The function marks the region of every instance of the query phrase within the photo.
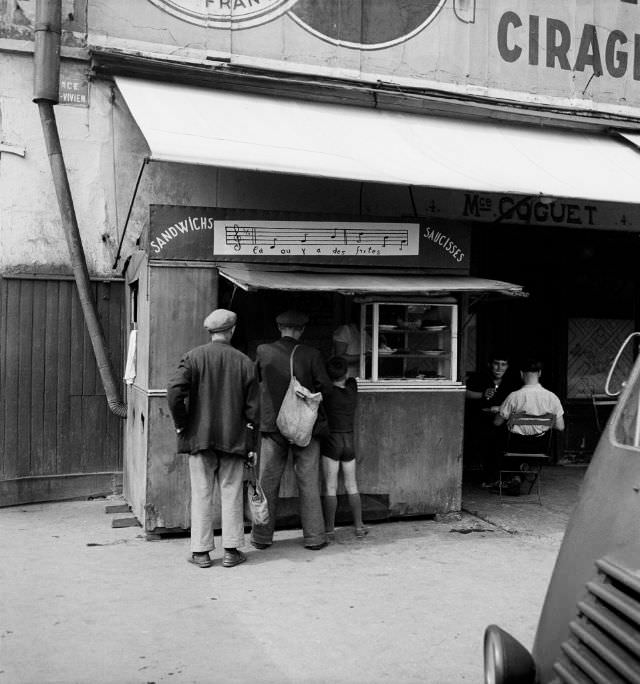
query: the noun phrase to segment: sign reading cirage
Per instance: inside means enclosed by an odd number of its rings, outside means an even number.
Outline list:
[[[87,0],[100,9],[89,13],[89,41],[98,46],[109,36],[135,44],[154,43],[154,50],[178,59],[200,50],[202,59],[230,61],[237,66],[344,79],[376,85],[383,83],[404,87],[432,88],[453,93],[571,109],[636,116],[640,107],[640,3],[636,0],[384,0],[151,0],[133,3],[127,0]]]

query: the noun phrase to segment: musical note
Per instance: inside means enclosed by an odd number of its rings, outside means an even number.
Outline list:
[[[233,226],[234,235],[233,239],[234,243],[233,247],[234,251],[240,251],[241,247],[240,227],[236,223]]]
[[[352,222],[348,223],[294,222],[233,222],[229,221],[224,228],[224,243],[228,254],[260,254],[264,252],[274,254],[271,250],[289,254],[309,255],[309,248],[315,249],[314,254],[333,255],[370,255],[385,253],[383,255],[413,253],[417,249],[413,237],[419,227],[412,225],[412,232],[406,229],[406,224],[372,224]]]

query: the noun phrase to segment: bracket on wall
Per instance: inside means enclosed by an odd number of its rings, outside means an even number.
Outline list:
[[[122,233],[119,242],[117,252],[112,268],[116,270],[120,256],[129,221],[142,177],[144,170],[149,162],[152,161],[147,157],[145,157],[142,162],[131,199]]]
[[[3,142],[0,142],[0,153],[6,153],[13,154],[18,156],[25,157],[26,151],[24,147],[22,147]]]

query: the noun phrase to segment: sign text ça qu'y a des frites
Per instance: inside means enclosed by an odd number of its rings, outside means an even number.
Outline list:
[[[186,216],[171,225],[155,230],[149,244],[152,255],[160,257],[172,250],[171,245],[195,234],[213,233],[213,256],[254,257],[274,258],[295,256],[302,257],[409,257],[419,255],[421,240],[457,264],[463,262],[466,256],[466,247],[459,237],[444,230],[417,223],[326,222],[314,221],[225,220],[217,220],[212,217]]]

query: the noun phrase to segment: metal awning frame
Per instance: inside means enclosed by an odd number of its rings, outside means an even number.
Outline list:
[[[444,275],[438,276],[415,273],[382,272],[350,265],[340,270],[322,268],[299,270],[287,269],[285,265],[269,264],[266,269],[262,263],[230,262],[216,262],[216,266],[220,275],[237,287],[247,292],[274,290],[289,292],[329,291],[346,296],[354,296],[359,304],[374,301],[397,301],[400,297],[405,301],[416,301],[449,298],[445,303],[450,303],[455,295],[492,294],[520,297],[527,295],[520,286],[510,283],[461,275]],[[360,283],[350,284],[339,281],[352,278],[361,278]],[[292,283],[282,282],[288,276]],[[331,276],[335,276],[335,284],[331,283]],[[371,284],[364,282],[370,276]],[[437,284],[440,278],[443,284]]]

